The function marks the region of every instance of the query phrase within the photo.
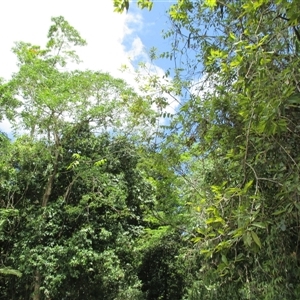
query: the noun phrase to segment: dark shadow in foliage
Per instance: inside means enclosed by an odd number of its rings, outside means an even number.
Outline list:
[[[166,300],[178,300],[182,299],[184,288],[185,288],[184,271],[177,257],[182,246],[178,236],[171,234],[173,235],[164,236],[160,241],[160,242],[147,249],[144,255],[140,269],[138,274],[139,278],[142,282],[142,290],[145,294],[145,299],[150,300],[155,300],[159,299]]]

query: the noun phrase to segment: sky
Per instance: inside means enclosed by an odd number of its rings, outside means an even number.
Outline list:
[[[0,78],[9,79],[12,73],[17,71],[16,58],[11,49],[16,41],[22,41],[37,45],[45,46],[47,39],[47,33],[51,23],[51,17],[63,16],[81,35],[86,40],[88,45],[76,51],[83,62],[80,66],[81,69],[97,70],[107,72],[116,77],[122,77],[131,84],[135,84],[132,76],[120,72],[121,66],[125,64],[130,68],[134,66],[137,61],[149,61],[147,53],[151,47],[155,47],[162,51],[168,49],[168,42],[161,37],[161,30],[169,27],[165,12],[174,0],[154,0],[154,6],[151,12],[137,8],[135,1],[132,2],[128,13],[120,14],[113,12],[112,0],[60,0],[10,0],[2,2],[0,14],[0,38],[1,42],[0,53]],[[157,70],[162,74],[169,64],[165,61],[158,61]],[[1,122],[0,129],[5,131],[9,130],[8,122]]]

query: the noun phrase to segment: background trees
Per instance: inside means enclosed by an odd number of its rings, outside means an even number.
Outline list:
[[[1,135],[1,254],[1,273],[10,275],[1,278],[1,295],[6,299],[100,299],[113,299],[140,298],[140,283],[136,271],[140,256],[135,253],[136,241],[143,231],[145,224],[144,215],[153,201],[152,187],[137,165],[139,160],[137,137],[142,135],[143,127],[139,125],[139,133],[134,128],[142,120],[147,127],[148,116],[152,117],[155,113],[149,108],[139,111],[141,119],[134,119],[133,106],[144,101],[125,82],[100,72],[67,70],[67,63],[80,60],[71,47],[86,44],[77,31],[62,18],[52,18],[53,24],[50,28],[46,48],[20,42],[14,49],[19,61],[19,70],[6,85],[1,86],[1,100],[9,99],[7,116],[15,126],[17,134],[22,129],[26,133],[16,136],[13,142]],[[18,279],[11,275],[19,275],[23,275]]]

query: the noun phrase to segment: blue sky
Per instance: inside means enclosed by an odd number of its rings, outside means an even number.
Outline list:
[[[8,78],[13,71],[16,71],[14,54],[10,53],[15,41],[23,41],[40,45],[44,45],[46,41],[46,35],[51,23],[50,19],[54,16],[64,16],[67,21],[76,28],[87,41],[89,45],[79,51],[85,66],[91,69],[100,69],[114,73],[120,65],[127,62],[127,55],[133,55],[132,59],[145,58],[145,53],[153,46],[165,51],[168,47],[168,42],[161,37],[162,30],[168,27],[167,20],[167,16],[165,12],[174,1],[170,0],[163,1],[159,0],[154,1],[154,6],[151,12],[137,8],[136,3],[132,1],[129,12],[121,15],[113,12],[112,0],[88,0],[84,3],[79,0],[29,0],[25,1],[21,0],[11,0],[3,3],[0,15],[0,23],[1,29],[0,36],[1,40],[0,57],[0,77]],[[167,61],[159,61],[160,65],[165,65]]]
[[[170,26],[166,12],[172,3],[176,2],[172,0],[166,1],[154,0],[154,5],[151,11],[145,10],[140,10],[136,7],[135,3],[132,3],[131,8],[134,13],[140,13],[142,17],[145,27],[144,31],[140,33],[140,37],[146,50],[149,51],[149,49],[153,47],[157,48],[159,53],[166,51],[170,49],[168,40],[162,38],[162,30],[169,30]],[[166,70],[167,68],[172,67],[172,62],[164,59],[160,59],[156,61],[157,65]]]
[[[161,31],[169,26],[167,16],[165,12],[174,1],[170,0],[163,1],[154,0],[154,6],[151,12],[137,8],[136,3],[132,2],[128,13],[118,14],[113,12],[112,0],[88,0],[84,2],[80,0],[11,0],[2,2],[0,16],[0,38],[1,42],[0,53],[0,77],[7,79],[17,70],[15,55],[10,51],[16,41],[22,41],[45,46],[47,33],[51,23],[50,17],[62,15],[71,25],[75,27],[88,42],[87,46],[77,51],[83,61],[80,68],[84,69],[99,70],[109,73],[116,77],[122,77],[133,85],[135,80],[128,74],[120,73],[120,67],[125,64],[133,68],[132,61],[148,61],[147,52],[151,47],[155,47],[162,51],[168,50],[168,42],[162,38]],[[161,71],[171,66],[171,62],[159,60],[157,65]],[[3,121],[0,125],[0,130],[10,131],[9,124]]]

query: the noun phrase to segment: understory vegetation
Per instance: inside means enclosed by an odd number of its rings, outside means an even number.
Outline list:
[[[75,49],[87,43],[63,17],[53,17],[45,47],[19,41],[13,49],[18,61],[18,71],[7,81],[0,81],[0,118],[8,120],[14,129],[14,137],[10,138],[2,131],[0,140],[0,299],[22,300],[78,299],[133,300],[253,300],[300,299],[300,20],[300,2],[295,0],[195,0],[176,0],[168,11],[170,29],[163,32],[170,51],[151,50],[151,59],[171,59],[174,64],[162,78],[143,71],[143,64],[136,70],[140,92],[130,87],[126,82],[99,71],[69,69],[69,65],[80,61]],[[114,0],[116,11],[130,10],[129,0]],[[138,0],[140,7],[151,9],[153,2],[146,0]],[[170,99],[177,102],[176,112],[170,114],[168,107]]]

